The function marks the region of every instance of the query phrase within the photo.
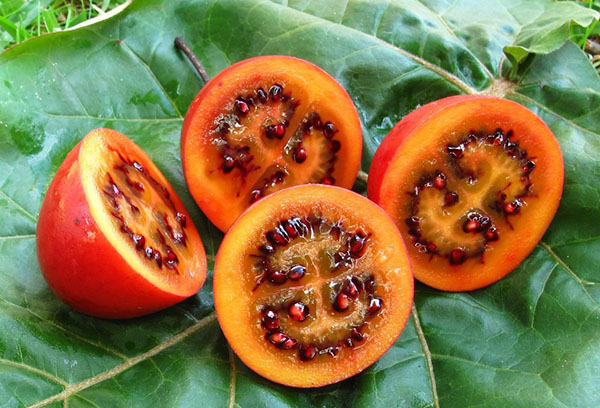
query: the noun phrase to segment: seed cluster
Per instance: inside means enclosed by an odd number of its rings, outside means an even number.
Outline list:
[[[311,323],[308,319],[312,315],[316,320],[316,311],[310,309],[309,305],[295,296],[278,305],[269,304],[261,309],[260,323],[265,332],[265,339],[278,348],[283,350],[298,349],[298,358],[302,361],[309,361],[320,355],[336,356],[344,345],[351,348],[363,342],[366,337],[362,330],[366,321],[383,309],[383,299],[376,294],[376,285],[373,275],[350,274],[333,280],[335,289],[330,298],[323,301],[330,301],[330,310],[342,318],[354,307],[353,302],[361,302],[365,311],[363,323],[349,327],[347,337],[335,344],[318,345],[311,342],[304,342],[291,336],[281,325],[281,318],[285,317],[286,325]],[[259,247],[258,262],[254,265],[259,273],[254,291],[265,282],[276,287],[290,281],[300,282],[307,275],[307,265],[295,264],[285,270],[273,267],[273,257],[278,250],[288,247],[297,239],[311,239],[321,234],[330,234],[341,246],[332,256],[331,273],[339,272],[341,268],[351,266],[353,261],[364,255],[371,234],[359,230],[352,233],[345,231],[340,223],[330,223],[319,216],[293,217],[279,222],[275,228],[266,232],[264,236],[264,244]]]
[[[136,250],[148,259],[153,260],[160,269],[164,266],[176,273],[179,260],[160,228],[156,228],[155,235],[160,242],[163,252],[159,249],[148,244],[146,237],[140,233],[133,230],[125,218],[122,207],[117,199],[122,198],[134,216],[139,214],[140,210],[134,203],[127,190],[119,186],[109,171],[106,175],[108,181],[103,190],[104,195],[112,208],[110,212],[112,216],[118,220],[121,232],[128,235]],[[175,244],[187,246],[187,237],[185,231],[187,223],[187,218],[185,214],[177,210],[166,188],[150,175],[148,171],[137,161],[127,159],[115,149],[110,149],[119,155],[120,162],[114,166],[114,170],[120,173],[129,187],[129,191],[135,191],[139,194],[145,193],[147,184],[162,196],[163,200],[175,215],[175,220],[180,227],[175,227],[171,224],[167,213],[162,213],[162,222],[165,232]],[[143,182],[135,178],[141,178]]]
[[[518,160],[520,171],[520,180],[524,187],[521,195],[517,196],[513,199],[507,201],[507,195],[500,189],[496,194],[496,198],[490,205],[490,210],[503,215],[508,223],[508,217],[518,213],[523,204],[522,199],[530,194],[532,185],[530,175],[535,167],[535,162],[528,158],[526,151],[519,148],[518,142],[512,142],[513,130],[508,131],[506,135],[502,129],[498,129],[490,134],[478,133],[472,130],[466,138],[456,145],[447,145],[446,151],[456,170],[458,178],[472,184],[477,176],[468,172],[460,164],[468,147],[472,145],[476,148],[482,144],[496,146],[513,160]],[[409,233],[413,238],[413,245],[423,252],[447,257],[450,263],[454,265],[462,264],[470,257],[480,256],[486,249],[485,244],[479,252],[469,253],[465,248],[458,246],[447,253],[440,253],[434,237],[426,237],[421,227],[423,220],[418,214],[420,203],[420,195],[427,189],[436,189],[443,195],[443,206],[448,208],[457,204],[460,199],[458,192],[450,190],[447,186],[447,175],[437,169],[433,174],[423,177],[410,194],[413,196],[412,215],[405,220]],[[491,217],[480,210],[471,210],[462,217],[462,231],[466,234],[476,235],[481,234],[485,243],[496,241],[500,238],[499,232]]]

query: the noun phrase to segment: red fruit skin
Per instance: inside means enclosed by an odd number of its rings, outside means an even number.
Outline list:
[[[75,309],[90,315],[112,319],[137,317],[157,311],[179,302],[188,297],[167,292],[152,284],[133,269],[111,244],[100,230],[91,214],[85,195],[80,175],[78,158],[81,145],[81,141],[67,156],[50,185],[42,205],[37,226],[36,239],[38,259],[42,273],[52,291],[62,300]]]
[[[376,203],[380,203],[380,190],[384,175],[396,152],[407,138],[411,135],[413,130],[429,119],[432,114],[454,104],[463,102],[470,99],[478,99],[479,95],[457,95],[444,98],[427,104],[411,112],[396,125],[393,132],[390,131],[387,136],[383,139],[374,156],[369,171],[369,182],[367,186],[367,194],[370,199]]]

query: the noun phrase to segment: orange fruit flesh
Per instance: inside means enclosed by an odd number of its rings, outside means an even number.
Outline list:
[[[506,275],[520,263],[539,241],[557,209],[562,190],[563,178],[562,156],[555,138],[545,124],[530,111],[511,101],[481,97],[455,103],[426,117],[403,137],[386,171],[381,184],[379,203],[388,213],[393,214],[407,244],[415,277],[426,284],[440,289],[454,291],[470,290],[491,284]],[[462,245],[470,256],[461,265],[452,265],[447,257],[429,253],[419,245],[406,220],[415,214],[414,190],[424,177],[439,170],[443,171],[447,178],[447,189],[458,193],[459,201],[455,206],[445,207],[442,193],[433,188],[421,190],[419,211],[425,209],[421,221],[426,234],[435,242],[440,255],[446,255],[451,249]],[[483,142],[477,146],[470,144],[459,161],[460,170],[450,157],[447,147],[459,145],[472,130],[485,134],[493,134],[497,128],[513,134],[510,140],[534,162],[535,167],[524,181],[522,169],[523,162],[511,158],[505,153]],[[464,232],[462,228],[467,212],[477,208],[491,218],[498,231],[499,240],[486,242],[480,235]],[[506,195],[505,203],[516,197],[520,202],[519,212],[509,216],[501,209],[493,209],[492,205],[499,192]],[[468,177],[457,175],[465,172],[474,175],[474,181],[469,182]]]
[[[372,203],[352,192],[335,187],[310,185],[285,189],[272,195],[253,206],[241,216],[227,234],[217,256],[214,278],[215,307],[223,331],[235,352],[252,369],[273,381],[297,387],[315,387],[339,381],[363,370],[380,357],[393,343],[406,323],[412,302],[413,282],[402,241],[388,216]],[[292,239],[285,246],[278,246],[274,254],[262,255],[259,248],[270,243],[265,234],[275,230],[282,220],[302,219],[310,232]],[[270,329],[265,329],[263,319],[265,307],[278,311],[278,330],[298,343],[290,349],[282,349],[269,340]],[[269,282],[268,273],[261,266],[265,258],[269,261],[268,270],[289,270],[295,265],[306,266],[306,274],[299,280],[287,279],[282,285]],[[348,250],[348,242],[359,231],[368,237],[362,253],[336,269],[336,254]],[[337,295],[343,292],[351,278],[360,280],[361,293],[350,300],[347,309],[340,311],[334,306]],[[302,322],[294,318],[287,310],[296,301],[308,306],[308,315]],[[299,359],[299,347],[317,346],[318,352],[309,362]],[[369,298],[381,298],[384,306],[376,313],[369,312]],[[351,346],[345,345],[354,327],[365,337]],[[372,276],[374,284],[367,290],[364,282]],[[335,224],[341,226],[339,235],[330,231]],[[321,219],[321,224],[313,220],[315,216]]]
[[[226,230],[238,215],[254,201],[253,192],[260,191],[262,196],[289,186],[331,179],[338,185],[349,188],[353,184],[359,167],[362,137],[359,120],[351,100],[336,81],[315,66],[304,61],[289,57],[272,56],[256,58],[236,64],[216,76],[197,96],[188,112],[182,133],[182,155],[185,175],[192,194],[207,216],[222,230]],[[243,158],[251,158],[248,162],[225,171],[223,167],[226,156],[236,157],[235,148],[246,148]],[[333,149],[322,128],[325,123],[331,123],[335,130],[332,138],[338,146]],[[267,137],[268,127],[285,124],[283,134]],[[275,101],[269,91],[274,86],[282,86],[281,100]],[[238,96],[247,102],[248,111],[243,114],[235,104]],[[300,146],[306,150],[305,160],[295,160],[295,152]],[[320,126],[306,126],[307,119],[318,114]],[[262,103],[257,96],[257,89],[265,90],[268,99]],[[273,178],[278,171],[283,177]],[[223,123],[228,124],[223,132]]]
[[[85,139],[80,152],[81,168],[81,177],[92,215],[96,221],[100,230],[134,270],[156,286],[182,296],[189,296],[200,288],[205,278],[206,261],[201,240],[182,203],[168,182],[146,154],[132,142],[113,131],[102,129]]]

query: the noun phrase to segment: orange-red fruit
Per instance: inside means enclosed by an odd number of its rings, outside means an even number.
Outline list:
[[[196,293],[204,283],[207,267],[203,244],[183,204],[167,180],[146,154],[136,145],[122,134],[110,129],[95,129],[72,149],[58,170],[48,189],[41,208],[37,229],[37,252],[41,270],[49,286],[59,298],[77,310],[92,315],[109,318],[127,318],[148,314],[170,306]]]
[[[252,206],[241,215],[225,236],[216,258],[214,273],[214,295],[216,312],[222,329],[233,350],[248,367],[272,381],[295,387],[317,387],[337,382],[360,372],[377,360],[394,342],[404,328],[410,312],[413,298],[413,281],[404,244],[392,220],[383,210],[364,197],[340,187],[312,184],[288,188],[272,194]],[[268,279],[272,271],[286,273],[289,278],[280,282]],[[301,266],[304,270],[295,280],[289,276]],[[337,299],[345,296],[344,306],[340,308]]]
[[[226,231],[240,214],[252,203],[273,192],[291,186],[309,183],[333,184],[346,188],[353,186],[359,168],[362,149],[361,127],[357,112],[350,97],[336,80],[314,64],[297,58],[285,56],[261,56],[242,61],[227,68],[207,83],[194,99],[185,117],[181,138],[183,170],[190,192],[206,216],[222,231]]]
[[[562,155],[557,141],[550,129],[533,113],[518,103],[493,97],[461,95],[445,98],[423,106],[408,115],[391,130],[378,149],[372,162],[368,185],[368,196],[386,210],[395,221],[407,245],[412,268],[416,278],[426,284],[442,290],[461,291],[477,289],[493,283],[505,276],[523,261],[542,237],[557,210],[562,192],[564,175]]]

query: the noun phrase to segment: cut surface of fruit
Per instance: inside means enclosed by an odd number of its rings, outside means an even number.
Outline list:
[[[491,97],[462,95],[443,99],[419,108],[400,121],[385,138],[375,155],[371,167],[367,195],[384,208],[395,220],[407,244],[413,270],[417,279],[438,289],[457,291],[477,289],[499,280],[521,263],[541,238],[557,210],[563,187],[563,163],[559,145],[551,131],[535,114],[515,102]]]
[[[235,223],[226,235],[217,255],[214,276],[215,309],[223,331],[233,349],[246,365],[261,375],[275,382],[298,387],[316,387],[340,381],[363,370],[375,361],[394,343],[407,321],[413,299],[413,280],[403,242],[392,220],[380,208],[360,195],[338,187],[317,185],[303,185],[279,191],[250,207]]]
[[[61,166],[48,191],[41,209],[37,235],[38,254],[42,271],[50,286],[59,297],[75,308],[88,314],[116,318],[143,315],[163,308],[195,294],[203,284],[206,274],[206,261],[203,244],[181,201],[169,183],[147,155],[134,143],[116,131],[105,129],[97,129],[86,136],[69,154]]]
[[[241,212],[254,202],[273,192],[289,186],[310,183],[334,184],[348,189],[352,186],[359,168],[362,146],[361,127],[357,112],[350,97],[334,79],[315,65],[297,58],[282,56],[263,56],[242,61],[226,69],[215,77],[199,92],[187,112],[182,131],[182,161],[187,184],[194,198],[207,217],[221,230],[226,231]]]

